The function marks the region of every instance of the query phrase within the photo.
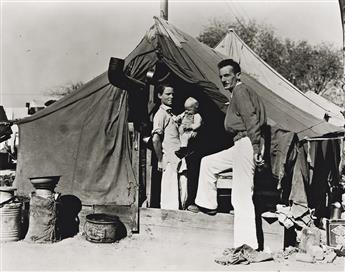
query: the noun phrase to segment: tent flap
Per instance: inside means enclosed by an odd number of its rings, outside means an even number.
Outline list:
[[[128,135],[127,114],[127,93],[108,84],[91,95],[80,95],[81,99],[60,108],[32,121],[19,123],[20,141],[17,175],[16,180],[19,192],[29,193],[33,189],[28,178],[33,177],[58,175],[62,176],[56,191],[63,193],[73,194],[81,199],[83,204],[107,204],[130,205],[135,201],[135,186],[136,182],[131,164]],[[80,92],[89,93],[99,85],[98,78],[91,82]],[[75,98],[71,96],[62,102]]]

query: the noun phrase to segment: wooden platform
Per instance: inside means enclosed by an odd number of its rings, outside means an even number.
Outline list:
[[[180,236],[182,235],[200,237],[201,234],[212,239],[214,243],[224,244],[224,242],[230,246],[233,240],[233,222],[234,216],[231,214],[219,213],[214,216],[210,216],[202,213],[193,213],[188,211],[176,210],[178,211],[148,208],[141,208],[139,212],[139,233],[144,229],[148,227],[155,228],[162,228],[175,233]],[[284,229],[277,221],[271,224],[263,219],[262,223],[264,235],[264,242],[265,248],[269,248],[272,250],[279,250],[283,248],[283,243]],[[191,239],[191,237],[186,237],[186,239]]]
[[[138,232],[132,232],[130,228],[132,224],[129,219],[125,214],[118,214],[121,220],[127,228],[127,233],[134,236],[138,233],[141,235],[147,231],[147,229],[155,230],[155,232],[161,233],[162,236],[174,233],[174,234],[182,239],[197,239],[210,239],[212,244],[222,246],[226,244],[229,248],[232,244],[233,238],[233,214],[219,213],[214,216],[210,216],[202,213],[193,213],[188,211],[178,210],[169,210],[150,208],[139,208],[139,227]],[[263,220],[262,219],[263,227],[265,248],[269,247],[272,250],[280,250],[283,246],[283,228],[276,222],[270,224]],[[80,218],[80,230],[81,232],[85,221],[85,216],[90,213],[97,212],[101,212],[95,210],[82,208],[83,209],[79,216]],[[115,211],[110,213],[116,214]]]

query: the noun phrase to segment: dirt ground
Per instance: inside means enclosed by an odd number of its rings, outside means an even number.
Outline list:
[[[196,215],[192,217],[188,214],[188,221],[181,217],[175,225],[171,223],[177,218],[163,222],[165,216],[160,215],[158,222],[153,219],[155,215],[146,215],[148,219],[140,217],[141,222],[139,234],[133,234],[116,243],[106,244],[98,244],[87,241],[81,232],[73,238],[69,238],[53,244],[36,244],[23,241],[3,243],[0,244],[0,271],[19,270],[41,271],[62,270],[75,270],[96,271],[103,270],[114,271],[118,270],[127,271],[145,270],[149,271],[156,270],[195,270],[199,271],[206,270],[257,271],[345,271],[345,257],[336,259],[332,264],[313,264],[298,262],[291,258],[283,263],[277,263],[272,261],[242,265],[223,266],[215,263],[214,259],[222,254],[224,249],[230,247],[232,241],[231,226],[224,230],[222,224],[217,224],[217,220],[221,221],[223,215],[210,219],[215,223],[204,223],[211,218],[206,215]],[[267,234],[267,241],[273,246],[279,244],[282,238],[275,234]],[[194,222],[204,222],[200,227],[195,227]]]

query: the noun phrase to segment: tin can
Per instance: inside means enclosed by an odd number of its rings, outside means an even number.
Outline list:
[[[341,218],[341,214],[343,210],[342,207],[342,205],[338,202],[331,204],[331,208],[330,219],[332,220],[336,219],[340,219]]]

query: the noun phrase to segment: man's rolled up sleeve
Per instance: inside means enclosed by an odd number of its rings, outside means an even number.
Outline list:
[[[151,135],[158,134],[162,138],[164,134],[164,116],[160,113],[162,112],[157,112],[155,116],[154,115],[153,124],[153,129]]]

